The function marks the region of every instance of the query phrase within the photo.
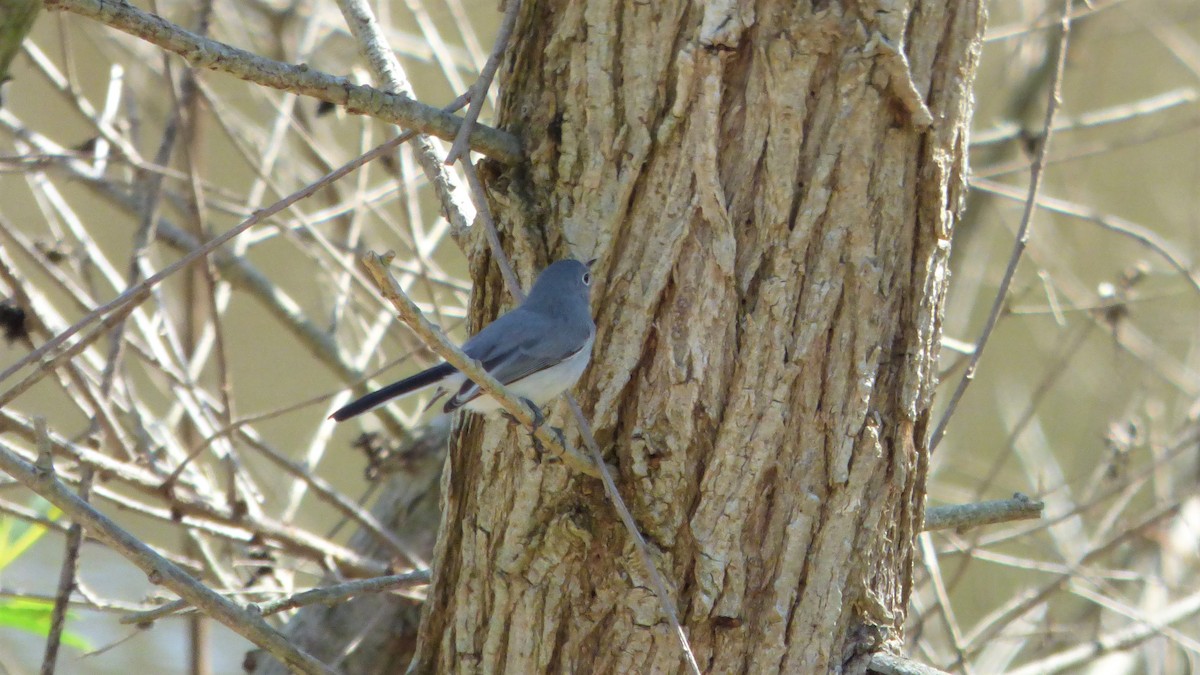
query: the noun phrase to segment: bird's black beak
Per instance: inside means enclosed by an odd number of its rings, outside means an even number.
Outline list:
[[[591,266],[598,260],[597,258],[593,258],[585,263],[586,266],[590,269]]]

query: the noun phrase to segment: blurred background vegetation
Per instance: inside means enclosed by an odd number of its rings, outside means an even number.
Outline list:
[[[1200,409],[1200,121],[1200,5],[1191,0],[1116,0],[1076,3],[1061,106],[1028,248],[979,371],[933,457],[928,488],[930,505],[1028,494],[1048,505],[1042,521],[923,536],[905,644],[913,658],[952,672],[1195,672],[1200,645],[1198,416]],[[167,281],[120,327],[104,331],[67,364],[11,397],[28,368],[0,382],[0,443],[33,452],[28,417],[42,414],[54,435],[138,467],[174,466],[199,450],[180,478],[197,499],[237,506],[341,544],[348,540],[345,513],[317,497],[304,477],[267,458],[272,451],[316,475],[351,502],[368,500],[367,458],[353,442],[363,429],[394,432],[420,424],[420,401],[338,427],[324,419],[368,376],[388,381],[432,358],[394,318],[355,263],[363,250],[394,250],[400,282],[453,337],[461,338],[469,285],[466,261],[412,152],[407,145],[251,229],[211,261]],[[11,67],[0,116],[0,299],[34,311],[0,351],[4,371],[95,307],[209,239],[391,137],[390,126],[211,72],[190,79],[180,60],[126,34],[68,13],[44,12]],[[944,391],[954,386],[995,297],[1021,216],[1048,93],[1059,3],[993,2],[978,80],[971,153],[974,190],[955,234],[943,356]],[[197,639],[184,619],[164,619],[145,630],[118,623],[119,615],[155,605],[156,591],[139,571],[103,546],[88,542],[81,551],[80,577],[60,672],[188,672],[196,643],[215,672],[239,672],[248,643],[218,625]],[[95,501],[124,527],[204,574],[205,581],[246,603],[301,590],[321,582],[328,562],[300,551],[289,540],[251,541],[244,533],[189,530],[173,520],[168,505],[109,476]],[[26,490],[0,475],[0,672],[33,672],[41,663],[46,629],[38,622],[54,596],[65,544],[55,512]],[[264,56],[369,83],[371,79],[336,4],[303,2],[160,3],[149,8],[193,31],[209,6],[208,36]],[[420,100],[440,107],[468,88],[483,64],[500,18],[495,2],[404,0],[375,7]]]

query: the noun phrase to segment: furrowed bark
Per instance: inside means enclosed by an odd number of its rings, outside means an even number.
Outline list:
[[[593,364],[577,389],[603,447],[620,472],[618,483],[675,594],[689,638],[704,672],[822,672],[842,668],[900,634],[910,589],[914,542],[923,518],[927,431],[953,221],[963,202],[970,95],[986,13],[981,3],[833,4],[634,3],[592,2],[526,3],[503,69],[501,126],[523,138],[531,163],[489,182],[505,245],[527,279],[551,258],[596,257],[593,303],[599,325]],[[596,481],[543,461],[498,423],[471,421],[453,444],[433,581],[419,637],[415,672],[678,672],[683,661],[640,563]],[[475,316],[490,316],[504,300],[495,274],[479,278]]]

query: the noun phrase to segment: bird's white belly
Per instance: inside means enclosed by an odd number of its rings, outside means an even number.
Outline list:
[[[578,380],[589,364],[593,342],[593,338],[589,338],[584,347],[567,359],[556,365],[533,374],[509,385],[508,389],[520,397],[528,399],[539,405],[545,404],[574,385]],[[469,410],[480,413],[490,413],[502,408],[491,396],[485,395],[474,399],[463,407]]]

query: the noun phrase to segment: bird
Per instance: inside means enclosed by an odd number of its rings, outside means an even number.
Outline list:
[[[523,303],[495,320],[466,341],[461,348],[466,355],[480,363],[485,370],[526,402],[537,420],[541,419],[540,407],[575,384],[589,364],[595,335],[595,326],[590,309],[591,261],[585,262],[568,258],[553,263],[541,272]],[[433,406],[443,395],[450,394],[442,408],[445,414],[461,408],[483,414],[501,410],[501,405],[450,363],[442,362],[423,371],[367,394],[335,411],[329,418],[341,422],[369,411],[389,401],[436,385],[438,389],[426,409]]]

